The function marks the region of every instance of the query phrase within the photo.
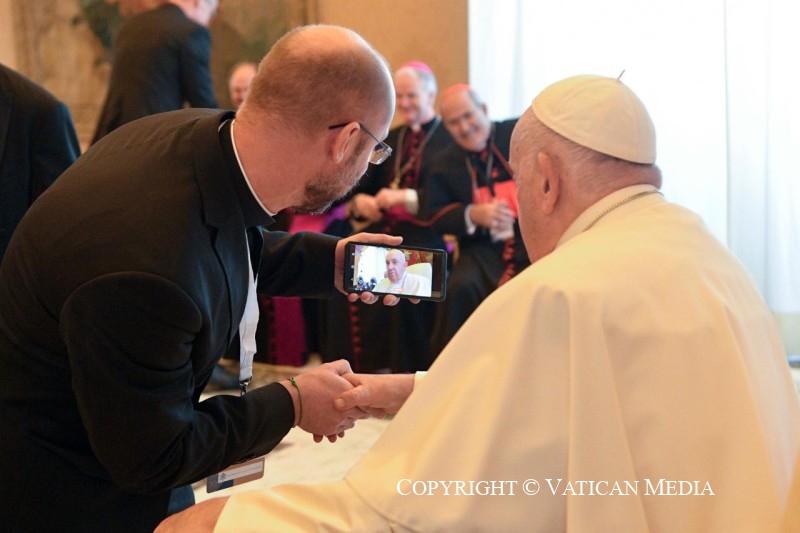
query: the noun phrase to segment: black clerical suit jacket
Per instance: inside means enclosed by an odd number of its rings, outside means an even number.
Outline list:
[[[237,328],[245,306],[248,276],[246,226],[272,221],[249,193],[219,125],[233,114],[191,109],[152,116],[120,128],[87,151],[31,208],[12,239],[0,273],[0,497],[0,528],[29,531],[151,531],[167,514],[171,489],[193,483],[242,459],[270,451],[293,425],[294,411],[289,393],[278,383],[253,390],[243,397],[216,396],[199,403],[199,396],[218,359],[237,337]],[[265,243],[259,270],[259,290],[278,295],[329,296],[333,290],[335,237],[263,231]]]
[[[0,260],[4,253],[14,229],[32,203],[80,154],[80,148],[68,107],[43,88],[7,67],[0,65]]]
[[[165,4],[157,8],[140,13],[123,22],[114,41],[113,67],[107,94],[93,139],[93,143],[120,126],[137,119],[156,113],[182,109],[187,102],[191,107],[214,108],[218,106],[214,93],[210,71],[211,35],[207,28],[189,19],[177,5]]]

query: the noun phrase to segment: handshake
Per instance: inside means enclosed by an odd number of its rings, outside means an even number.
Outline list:
[[[326,363],[281,383],[288,391],[292,397],[295,410],[295,425],[314,435],[314,441],[319,442],[326,437],[331,443],[344,436],[345,431],[354,427],[356,421],[371,416],[380,418],[397,412],[411,393],[414,386],[414,374],[354,374],[347,360],[339,360],[330,363]]]

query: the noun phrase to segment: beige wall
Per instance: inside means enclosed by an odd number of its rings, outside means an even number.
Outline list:
[[[316,0],[317,19],[322,23],[336,24],[348,27],[358,32],[385,56],[393,70],[409,60],[419,60],[429,64],[436,74],[440,91],[452,84],[468,82],[468,25],[467,20],[468,0]]]
[[[467,0],[306,0],[304,7],[298,7],[298,0],[221,0],[220,14],[211,26],[214,39],[212,54],[212,71],[215,89],[221,105],[228,105],[226,85],[227,70],[235,60],[263,55],[264,43],[276,39],[274,25],[281,21],[290,22],[301,19],[346,26],[360,33],[385,56],[393,70],[408,60],[423,60],[434,69],[441,88],[468,80],[467,37]],[[82,143],[85,147],[91,137],[105,92],[110,68],[107,52],[90,30],[81,11],[79,0],[0,0],[0,61],[20,71],[52,92],[70,106]]]
[[[11,0],[0,0],[0,63],[15,69],[17,64],[15,55],[14,38],[14,30],[12,22],[12,15]]]

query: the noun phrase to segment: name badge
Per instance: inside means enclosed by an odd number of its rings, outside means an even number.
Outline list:
[[[237,463],[222,471],[207,478],[207,493],[209,493],[239,485],[262,478],[264,473],[265,457],[261,456],[244,462]]]

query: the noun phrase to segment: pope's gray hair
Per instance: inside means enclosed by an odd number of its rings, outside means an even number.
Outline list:
[[[648,183],[660,188],[661,182],[661,171],[655,164],[641,164],[628,161],[596,151],[578,144],[564,137],[543,124],[529,108],[519,125],[519,131],[515,132],[516,141],[523,147],[523,153],[529,149],[539,152],[544,151],[570,168],[570,172],[579,182],[580,187],[586,192],[591,193],[609,192],[631,184]]]

